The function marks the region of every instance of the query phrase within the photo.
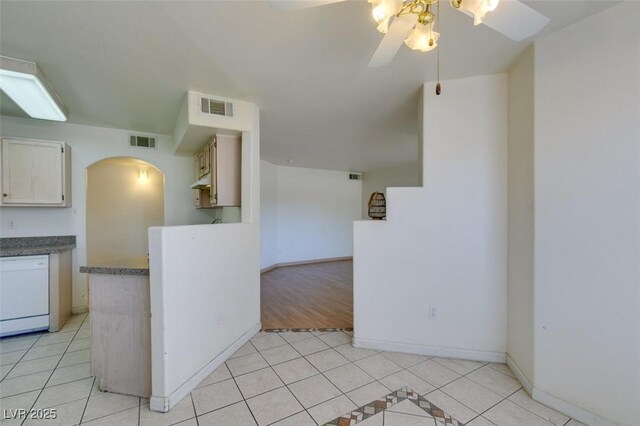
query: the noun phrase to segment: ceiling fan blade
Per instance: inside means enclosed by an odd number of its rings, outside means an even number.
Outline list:
[[[516,41],[521,41],[538,33],[551,20],[518,0],[502,0],[494,11],[487,14],[483,23],[489,27],[506,36]]]
[[[287,11],[295,10],[304,9],[336,3],[345,1],[347,0],[272,0],[268,3],[274,8],[278,10]]]
[[[396,54],[410,30],[414,27],[417,21],[417,15],[413,14],[409,14],[394,18],[388,30],[380,44],[374,53],[368,65],[369,68],[379,67],[390,63]]]

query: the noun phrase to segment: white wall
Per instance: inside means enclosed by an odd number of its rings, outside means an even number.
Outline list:
[[[422,171],[418,162],[401,166],[376,170],[364,172],[362,176],[362,219],[368,219],[368,202],[370,197],[373,192],[384,192],[386,197],[386,191],[388,187],[414,187],[421,186],[421,179]]]
[[[261,224],[261,269],[267,268],[278,263],[277,250],[277,213],[278,209],[277,202],[277,166],[265,161],[261,160],[260,164],[261,182],[260,180]]]
[[[260,189],[259,120],[257,108],[253,107],[253,125],[243,132],[242,151],[242,200],[241,223],[149,228],[152,331],[152,397],[150,401],[152,410],[165,411],[173,407],[244,342],[260,329]]]
[[[265,175],[261,183],[262,204],[263,210],[261,214],[263,225],[261,233],[262,237],[262,269],[275,264],[353,256],[353,221],[361,219],[362,182],[355,180],[349,180],[347,172],[273,165],[261,160],[261,168]]]
[[[149,163],[125,157],[103,160],[93,164],[87,170],[87,259],[90,264],[105,261],[110,261],[148,255],[148,227],[164,225],[164,175]],[[147,173],[147,179],[140,179],[139,174],[142,169]]]
[[[179,225],[210,222],[210,214],[193,208],[193,193],[188,187],[193,180],[193,164],[191,158],[172,156],[172,136],[157,135],[158,149],[135,148],[129,146],[129,134],[136,133],[118,129],[113,129],[4,116],[0,116],[1,137],[17,137],[65,141],[72,149],[72,208],[38,208],[4,207],[0,208],[0,232],[3,237],[45,236],[50,235],[76,235],[77,246],[73,253],[73,307],[77,310],[87,307],[87,275],[79,273],[79,267],[86,263],[86,168],[97,161],[112,157],[134,157],[149,162],[165,173],[165,218],[167,225]],[[14,222],[14,228],[10,228],[10,222]]]
[[[637,425],[640,415],[640,77],[640,2],[625,2],[537,41],[535,47],[535,194],[536,206],[535,229],[535,387],[556,403],[566,402],[585,410],[586,416],[579,420],[594,424],[605,424],[604,420],[621,425]]]
[[[277,249],[278,263],[282,263],[351,256],[353,252],[353,221],[361,218],[361,181],[349,180],[347,172],[291,167],[277,167]]]
[[[507,163],[507,76],[501,74],[443,82],[447,95],[435,97],[433,84],[425,84],[423,109],[424,139],[423,144],[424,188],[389,188],[387,204],[388,221],[356,221],[354,229],[354,315],[355,345],[365,347],[382,348],[483,360],[504,361],[506,348],[506,299]],[[437,307],[437,319],[429,320],[429,305]]]
[[[524,376],[524,382],[531,384],[534,376],[534,277],[533,273],[534,225],[534,50],[532,45],[523,54],[509,72],[508,79],[508,228],[507,315],[508,319],[507,336],[507,349],[511,365],[515,364]],[[530,392],[531,386],[527,385]]]

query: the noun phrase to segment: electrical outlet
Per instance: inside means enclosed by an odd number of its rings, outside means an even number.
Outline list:
[[[429,319],[433,320],[436,319],[437,319],[437,309],[435,305],[430,305],[429,308]]]
[[[13,220],[12,219],[9,223],[9,228],[15,228],[15,224]]]

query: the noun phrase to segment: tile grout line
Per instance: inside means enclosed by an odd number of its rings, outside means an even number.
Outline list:
[[[91,396],[91,392],[93,391],[93,386],[95,385],[95,381],[98,379],[95,377],[94,376],[92,383],[88,397],[86,398],[85,405],[82,412],[80,419],[78,424],[82,424],[82,420],[84,416]]]
[[[41,333],[33,342],[30,347],[26,349],[25,353],[18,359],[4,377],[0,381],[0,383],[5,381],[8,377],[9,375],[18,364],[20,362],[21,362],[28,352],[33,348],[35,344],[40,338],[45,333]],[[16,351],[9,351],[12,352],[18,352]],[[36,374],[38,373],[33,373]],[[20,377],[22,376],[17,376]]]
[[[328,400],[322,401],[308,408],[309,409],[313,408],[339,397],[340,396],[344,396],[352,403],[357,406],[354,401],[324,374],[328,371],[331,371],[349,364],[354,364],[355,368],[360,368],[355,363],[339,352],[334,348],[347,344],[352,344],[353,337],[349,335],[351,342],[345,343],[334,346],[332,346],[318,337],[318,335],[312,335],[330,347],[327,349],[323,349],[319,351],[310,353],[306,355],[302,355],[299,350],[291,345],[292,348],[297,352],[311,365],[317,370],[322,377],[323,377],[341,393],[341,395],[330,398]],[[307,356],[326,351],[327,350],[332,350],[337,353],[348,361],[347,363],[324,371],[323,372],[307,359]],[[373,382],[369,382],[350,391],[357,390]],[[309,412],[309,415],[316,424],[318,423]],[[376,355],[374,354],[361,358],[363,359]],[[363,371],[368,376],[375,380],[375,379]],[[297,383],[298,382],[293,382],[290,384]],[[301,380],[299,381],[306,380],[306,378]],[[309,377],[315,377],[315,375]]]
[[[470,371],[462,376],[435,389],[429,393],[439,390],[465,407],[476,413],[478,413],[473,409],[446,392],[443,388],[463,377],[464,377],[478,385],[494,393],[502,398],[501,400],[471,419],[470,422],[481,416],[488,411],[506,400],[512,403],[538,417],[551,424],[553,424],[543,417],[523,406],[509,399],[509,398],[524,388],[521,386],[506,397],[504,397],[486,386],[476,381],[471,378],[467,378],[468,375],[486,366],[490,368],[504,376],[517,380],[515,378],[503,373],[495,368],[491,367],[490,362],[485,362],[482,366]],[[446,368],[447,367],[439,363],[438,364]],[[567,423],[572,419],[570,417]]]
[[[319,375],[321,375],[339,391],[342,394],[321,402],[308,408],[310,409],[320,405],[337,398],[342,395],[343,395],[352,403],[357,406],[354,401],[345,394],[341,389],[324,374],[326,371],[330,371],[344,366],[350,363],[362,371],[368,376],[376,381],[376,379],[372,377],[355,364],[355,362],[347,358],[343,355],[336,351],[338,353],[350,362],[348,363],[322,372],[309,361],[306,356],[301,354],[296,348],[291,345],[292,348],[301,355],[302,359],[303,358],[319,372]],[[351,392],[365,386],[373,382],[370,382],[349,391]],[[323,350],[307,354],[312,355],[326,350],[328,349],[321,349]],[[318,423],[312,415],[308,413],[314,422]],[[360,359],[364,359],[376,355],[374,354],[367,356]],[[314,335],[319,340],[326,344],[327,343],[318,338],[318,336]],[[329,346],[329,349],[333,349],[335,351],[334,347]],[[295,396],[295,394],[289,389],[290,392]],[[350,336],[352,341],[354,339]],[[344,343],[347,344],[353,344],[351,343]],[[342,345],[336,345],[337,347]],[[299,380],[301,381],[307,378]],[[315,375],[310,377],[317,376]],[[305,411],[307,410],[305,407]]]
[[[317,424],[317,421],[311,415],[308,411],[306,407],[302,404],[298,398],[291,390],[288,385],[272,367],[272,370],[281,381],[284,385],[288,392],[295,398],[298,403],[312,420]],[[249,342],[254,348],[263,360],[269,365],[267,361],[253,343],[250,338]],[[284,419],[292,416],[302,412],[303,411],[292,413],[292,414],[283,418],[279,419],[274,422],[270,423],[271,424],[278,422]],[[301,353],[295,349],[290,343],[289,345],[293,350],[300,354],[303,359],[304,357]],[[282,337],[277,334],[283,341],[286,341]],[[257,421],[256,419],[256,424],[260,424]],[[247,406],[249,406],[248,403],[247,401]],[[253,413],[249,407],[250,411]],[[283,346],[285,345],[280,345]],[[303,380],[305,379],[300,379]],[[279,389],[281,388],[276,388]]]
[[[506,397],[502,397],[502,395],[496,394],[502,398],[501,400],[486,410],[479,414],[468,406],[447,393],[443,388],[463,377],[464,377],[476,384],[495,393],[495,392],[484,385],[466,376],[486,366],[506,377],[513,378],[512,376],[506,374],[492,366],[490,362],[479,362],[483,364],[463,374],[453,370],[442,364],[437,361],[437,357],[432,357],[427,355],[417,354],[416,355],[424,356],[426,359],[415,364],[405,367],[396,363],[384,355],[385,351],[380,352],[376,351],[375,353],[353,361],[350,359],[345,357],[348,362],[342,365],[321,372],[315,365],[311,364],[319,373],[284,385],[251,397],[252,398],[256,397],[280,388],[285,387],[290,391],[297,400],[297,398],[289,388],[289,385],[291,385],[315,376],[321,375],[329,381],[332,385],[336,386],[324,373],[345,366],[343,365],[354,364],[358,369],[363,370],[356,363],[356,362],[373,356],[379,353],[387,359],[401,368],[401,370],[395,372],[377,379],[364,371],[363,372],[373,379],[373,381],[348,391],[352,392],[373,383],[377,383],[386,388],[386,386],[380,381],[385,378],[398,373],[401,371],[405,371],[410,374],[434,387],[434,389],[428,393],[424,395],[425,399],[428,394],[438,391],[443,392],[446,396],[451,398],[458,403],[475,413],[478,414],[469,421],[472,421],[481,416],[492,408],[506,400],[523,388],[520,387]],[[292,343],[311,339],[314,336],[327,345],[327,342],[325,342],[316,335],[311,333],[313,335],[291,342],[290,342],[280,336],[280,332],[268,332],[262,331],[260,336],[264,336],[270,333],[277,335],[283,339],[285,343],[264,349],[263,351],[258,350],[251,341],[251,344],[259,355],[267,362],[267,366],[262,368],[238,375],[238,377],[268,368],[271,368],[278,377],[282,380],[272,367],[291,361],[302,358],[309,362],[307,357],[328,350],[332,350],[344,357],[344,355],[336,350],[337,347],[346,345],[350,343],[345,343],[334,346],[328,344],[328,348],[324,349],[304,355],[295,348]],[[440,366],[460,376],[440,386],[434,386],[428,381],[413,373],[409,368],[429,360],[432,360]],[[267,361],[262,354],[261,352],[285,346],[287,345],[294,349],[301,357],[272,364]],[[508,400],[523,409],[541,418],[546,421],[544,418],[522,406],[510,400]],[[310,409],[338,397],[337,396],[326,401],[321,402],[305,409],[308,414],[308,409]],[[339,392],[356,405],[357,405],[347,394],[338,388]],[[295,413],[291,415],[277,421],[279,421],[300,413]],[[242,356],[252,355],[250,353]],[[233,374],[230,375],[235,378]],[[571,420],[570,418],[567,423]]]
[[[199,424],[198,415],[195,407],[195,403],[193,399],[193,397],[192,392],[189,393],[189,397],[190,397],[193,409],[194,414],[196,421],[196,425],[199,426]]]
[[[534,412],[523,406],[517,402],[509,399],[509,403],[510,402],[527,411],[541,418],[551,424],[555,426],[555,424],[549,420]],[[562,426],[564,426],[572,420],[573,419],[565,414],[558,412],[560,414],[569,418],[568,419],[564,424],[563,422]],[[510,398],[512,396],[519,391],[525,389],[522,386],[519,390],[510,395],[506,399]],[[531,398],[532,400],[533,401],[539,404],[544,406],[546,408],[556,411],[549,407],[543,404],[541,404]]]
[[[137,425],[140,426],[141,420],[141,412],[142,398],[139,398],[138,403],[138,412],[137,421]],[[194,413],[195,415],[195,411],[194,409]]]
[[[321,371],[307,359],[307,356],[303,355],[294,348],[289,344],[287,345],[290,346],[301,356],[292,359],[273,364],[269,364],[261,353],[261,352],[256,349],[256,352],[251,353],[240,356],[232,359],[237,359],[242,357],[256,354],[260,354],[265,361],[269,365],[251,371],[234,376],[230,373],[233,377],[239,377],[257,372],[269,368],[271,368],[278,377],[280,377],[275,371],[274,367],[288,362],[293,361],[300,359],[304,359],[312,365],[318,372],[318,373],[308,377],[302,379],[296,380],[288,384],[283,384],[283,385],[268,391],[263,392],[252,396],[250,398],[256,397],[277,389],[300,382],[309,378],[319,375],[323,375],[327,372],[344,366],[349,364],[353,364],[358,368],[362,370],[361,368],[355,365],[355,361],[352,361],[347,358],[346,357],[347,363],[328,369],[323,372]],[[308,354],[309,355],[313,355],[317,353],[333,349],[340,356],[344,356],[335,350],[335,347],[329,347],[329,348]],[[348,392],[351,392],[374,382],[370,382],[366,384],[359,386]],[[265,351],[276,348],[285,346],[288,344],[282,344],[284,345],[275,346],[271,348],[265,349]],[[377,354],[371,354],[357,360],[358,361],[368,358]],[[221,382],[229,379],[224,379],[217,382],[211,384],[213,384]],[[376,383],[378,380],[370,376]],[[335,386],[333,382],[327,378],[330,383]],[[397,372],[389,374],[391,375],[397,373]],[[309,408],[315,407],[317,404]],[[379,383],[383,386],[385,385]],[[340,346],[345,344],[341,344]],[[343,393],[345,396],[347,395]]]
[[[347,365],[352,364],[373,380],[373,381],[348,391],[351,392],[360,389],[373,383],[376,383],[386,388],[386,386],[380,382],[382,380],[397,373],[404,371],[431,385],[431,383],[410,371],[409,369],[428,360],[432,360],[440,366],[449,370],[450,370],[460,376],[455,379],[450,381],[438,387],[434,387],[434,389],[424,396],[426,398],[428,394],[438,391],[444,392],[442,393],[451,398],[455,401],[474,412],[475,411],[463,403],[447,393],[443,388],[463,377],[464,377],[478,385],[495,393],[495,392],[484,385],[466,376],[486,366],[506,377],[514,378],[512,376],[508,375],[497,369],[492,367],[491,364],[486,362],[470,371],[464,374],[459,373],[438,362],[436,357],[430,357],[425,355],[417,354],[425,357],[426,359],[415,364],[405,367],[397,363],[385,356],[386,351],[379,352],[374,350],[374,353],[353,361],[335,349],[340,346],[353,345],[349,343],[342,343],[335,346],[332,346],[318,337],[319,335],[312,334],[309,336],[294,342],[293,343],[309,340],[313,337],[315,337],[329,347],[304,355],[289,342],[281,336],[280,337],[279,332],[263,332],[262,336],[268,333],[279,336],[284,342],[284,343],[262,350],[265,351],[281,347],[290,346],[300,357],[272,364],[267,361],[260,350],[257,349],[254,343],[249,340],[248,342],[254,349],[261,359],[267,363],[267,366],[238,375],[236,376],[238,377],[249,374],[269,368],[273,371],[273,372],[283,383],[283,385],[271,390],[259,394],[253,395],[250,399],[278,389],[285,388],[291,393],[303,409],[304,410],[292,414],[275,421],[278,422],[301,413],[304,411],[308,414],[313,421],[317,423],[308,410],[326,402],[344,395],[348,400],[357,405],[350,397],[333,383],[325,374],[325,373]],[[330,383],[337,388],[341,395],[331,398],[327,400],[306,408],[301,404],[299,399],[291,390],[289,386],[299,382],[318,375],[323,376]],[[311,364],[314,369],[315,369],[319,372],[308,377],[286,384],[275,370],[274,367],[297,359],[303,359]],[[379,378],[375,378],[358,366],[356,362],[372,357],[377,354],[380,354],[386,359],[402,369]],[[323,371],[322,371],[310,362],[307,357],[315,354],[331,350],[345,358],[348,362],[342,365]],[[50,382],[53,375],[58,369],[63,357],[69,353],[78,352],[76,351],[69,352],[69,348],[73,342],[77,339],[83,325],[87,321],[88,315],[81,321],[81,326],[74,331],[70,331],[67,333],[74,333],[72,340],[68,342],[67,347],[61,356],[59,360],[41,389],[32,406],[33,407],[41,396],[48,383]],[[523,388],[519,386],[519,388],[493,405],[471,419],[470,422],[480,417],[491,409],[507,400],[508,400],[521,408],[546,421],[547,419],[513,401],[508,399]],[[20,362],[24,361],[24,358],[37,343],[46,334],[42,334],[37,337],[21,357],[12,367],[7,374],[8,375]],[[230,373],[230,375],[239,391],[247,408],[256,422],[257,422],[253,413],[247,403],[247,399],[237,383],[235,375]],[[97,379],[94,378],[89,396],[86,399],[86,403],[81,418],[84,418],[85,412],[90,398],[92,397],[93,385]],[[141,399],[138,397],[138,425],[141,421]],[[190,393],[191,400],[195,415],[196,422],[199,424],[198,415],[195,409],[195,405],[192,394]],[[202,414],[203,415],[228,407],[234,404],[230,404]],[[58,385],[54,385],[53,387],[84,380],[87,378],[82,378]],[[98,417],[103,418],[126,410],[122,410],[115,413],[111,413],[106,416]],[[571,417],[562,425],[566,425],[572,421]],[[28,393],[34,391],[27,391],[16,395]],[[46,357],[35,358],[34,360],[45,358]],[[50,345],[40,345],[43,347],[50,346]],[[83,364],[82,363],[70,364],[73,365]],[[29,373],[32,374],[37,374],[42,372]],[[24,374],[26,375],[16,377],[23,377],[30,374]],[[247,356],[252,354],[240,355],[243,356]],[[236,357],[230,359],[236,359],[241,357]],[[219,381],[214,383],[219,383],[224,380]],[[13,353],[18,351],[9,351]],[[384,415],[383,417],[383,425],[384,423]],[[338,331],[343,333],[345,331]],[[230,370],[226,365],[224,366]],[[52,343],[52,345],[58,343]]]
[[[47,379],[40,390],[38,395],[30,407],[31,411],[44,391],[51,378],[57,369],[59,364],[66,353],[66,349],[65,351]],[[68,343],[67,349],[71,344],[82,326],[87,317],[86,315],[82,321],[80,326],[75,332],[74,336]],[[21,426],[25,423],[26,419],[22,419]],[[45,334],[43,334],[34,343],[34,344]],[[81,416],[80,420],[83,418]],[[45,346],[47,345],[42,345]],[[87,400],[88,402],[88,397]]]
[[[231,372],[231,371],[228,366],[225,367],[228,369],[232,379],[241,396],[244,403],[252,417],[257,426],[258,424],[257,419],[256,419],[254,414],[250,408],[245,397],[244,398],[244,394],[238,385],[234,375]],[[253,344],[250,345],[257,351],[257,350]],[[246,342],[250,343],[250,339]],[[266,362],[266,360],[262,359]],[[226,362],[225,360],[225,364],[226,366]],[[195,411],[195,407],[194,405],[194,409]],[[212,410],[215,411],[217,410]]]
[[[458,403],[462,405],[478,415],[472,418],[469,422],[473,421],[475,419],[481,415],[502,402],[508,398],[512,395],[518,392],[523,387],[521,386],[507,397],[503,397],[487,387],[481,384],[470,378],[467,378],[468,375],[490,364],[485,362],[484,364],[468,372],[453,380],[448,382],[426,394],[424,397],[436,391],[440,391]],[[490,407],[486,410],[479,414],[473,409],[446,392],[443,388],[456,381],[463,377],[484,388],[494,393],[502,398],[499,402]],[[439,365],[452,371],[457,374],[460,374],[437,362],[434,356],[433,360]],[[510,377],[498,371],[494,369],[496,371],[507,377]],[[427,381],[427,383],[431,383]]]
[[[18,379],[27,376],[44,373],[48,371],[53,371],[56,367],[51,368],[47,368],[43,370],[30,372],[16,376],[12,377],[8,377],[9,372],[5,378],[7,380]],[[52,358],[60,356],[59,362],[64,354],[65,353],[50,355],[48,356],[31,360],[21,360],[20,362],[24,363],[33,361],[37,361],[42,360],[46,358]],[[19,364],[17,362],[11,371]]]
[[[486,413],[509,398],[511,396],[519,391],[522,387],[520,387],[520,388],[513,392],[509,395],[508,396],[503,398],[502,400],[491,406],[471,419],[470,422],[474,420],[479,417],[482,417],[483,414]],[[475,413],[475,410],[471,410],[474,411]]]
[[[315,376],[321,375],[326,379],[334,386],[336,385],[323,373],[345,366],[343,365],[354,364],[358,369],[362,370],[362,368],[357,365],[356,362],[373,356],[377,354],[380,354],[388,360],[402,369],[400,370],[379,378],[371,377],[366,371],[362,371],[374,380],[373,381],[348,391],[352,392],[373,383],[377,383],[386,388],[386,386],[380,382],[383,379],[401,371],[405,371],[433,386],[432,384],[418,376],[408,369],[428,360],[432,360],[440,366],[460,376],[438,387],[434,385],[434,389],[424,396],[439,390],[452,399],[475,413],[475,411],[463,403],[452,396],[442,389],[448,385],[486,366],[506,377],[512,377],[492,367],[490,362],[484,362],[479,366],[463,374],[457,372],[438,362],[436,358],[425,355],[417,354],[425,357],[425,360],[409,366],[405,367],[396,363],[384,355],[384,351],[381,352],[375,351],[376,353],[368,355],[362,358],[353,361],[350,359],[345,357],[348,362],[342,365],[321,372],[315,365],[311,364],[319,373],[290,383],[289,383],[259,394],[254,395],[250,398],[253,398],[284,387],[291,392],[295,399],[300,403],[300,402],[293,392],[292,393],[288,385],[291,385]],[[288,341],[278,334],[281,332],[266,332],[262,331],[260,336],[264,336],[270,333],[277,335],[282,338],[285,343],[261,350],[263,351],[258,350],[253,342],[249,341],[256,352],[267,364],[267,366],[245,373],[237,375],[237,377],[249,374],[269,368],[282,380],[273,367],[291,361],[298,359],[304,359],[308,362],[307,356],[310,356],[314,354],[329,350],[332,350],[344,357],[342,353],[338,352],[335,348],[341,346],[348,344],[349,343],[344,343],[334,346],[328,345],[328,347],[315,352],[304,355],[291,344],[297,342],[312,339],[310,338],[315,337],[326,344],[328,344],[321,339],[319,339],[318,335],[312,335],[303,339],[297,340],[293,342]],[[272,364],[267,361],[262,354],[262,352],[281,347],[288,346],[289,346],[300,355],[300,357]],[[481,416],[481,415],[519,391],[523,387],[520,387],[508,396],[502,398],[500,401],[486,410],[472,418],[471,421]],[[308,408],[303,409],[308,413],[308,409],[310,409],[338,397],[337,396],[326,401],[323,401]],[[348,400],[357,405],[345,392],[338,388],[338,389]],[[474,383],[495,393],[494,391],[481,384],[471,379]],[[280,421],[300,413],[298,412],[276,421]],[[515,404],[539,417],[537,414],[532,412],[524,407],[522,407],[518,404]],[[232,379],[233,377],[237,387],[237,383],[235,380],[236,375],[231,374]],[[240,393],[245,401],[244,395],[241,390]],[[251,355],[254,353],[242,355],[243,356]],[[211,411],[216,411],[222,408],[222,407]]]
[[[438,387],[434,386],[435,389],[430,392],[423,397],[427,398],[425,396],[436,391],[441,391],[446,395],[470,410],[475,413],[477,412],[472,409],[465,404],[455,398],[442,389],[446,386],[458,380],[463,377],[465,377],[470,374],[486,366],[506,377],[514,378],[507,375],[492,367],[491,368],[490,362],[480,362],[483,364],[475,368],[464,374],[459,373],[449,368],[442,364],[437,361],[436,357],[428,357],[427,355],[425,360],[406,368],[396,363],[390,359],[384,356],[383,352],[382,354],[383,357],[393,363],[401,367],[401,370],[382,377],[378,379],[371,376],[365,371],[356,364],[354,364],[358,361],[374,356],[376,354],[369,355],[360,359],[353,361],[349,360],[349,363],[353,364],[362,371],[370,377],[377,383],[386,388],[386,386],[379,381],[385,378],[397,373],[400,371],[406,371],[411,374],[415,375],[414,373],[408,370],[408,368],[412,367],[428,360],[432,360],[442,367],[453,372],[454,373],[460,376],[455,379],[450,381]],[[520,387],[507,397],[503,397],[500,401],[493,406],[490,407],[486,410],[472,418],[470,421],[472,421],[495,406],[507,399],[511,396],[519,391],[522,387]],[[495,393],[494,391],[479,383],[472,379],[468,378],[466,378],[490,391]],[[342,390],[338,388],[342,394],[353,403],[357,405],[346,393],[342,392]],[[363,387],[373,383],[372,381],[366,384],[349,391],[352,392]],[[329,378],[324,375],[324,371],[319,373],[324,376],[330,383],[337,387]],[[420,379],[433,386],[433,384],[425,380],[418,376],[415,376]],[[299,353],[295,347],[290,344],[293,348],[295,350]],[[306,356],[299,354],[304,358],[306,359]],[[501,397],[503,396],[496,393],[496,395]],[[520,407],[528,411],[525,407]],[[330,349],[334,349],[334,347],[330,347]],[[333,368],[339,368],[343,366],[341,366]],[[532,412],[532,414],[537,415],[537,414]],[[328,400],[335,399],[336,398],[332,398]],[[329,372],[334,369],[330,369]],[[312,406],[308,408],[313,408]],[[308,355],[312,355],[312,353]],[[323,403],[327,401],[321,402]],[[537,416],[541,418],[541,416]],[[327,342],[322,341],[325,343]],[[341,345],[336,345],[339,346]],[[322,349],[325,350],[327,349]],[[317,351],[320,352],[322,351]],[[313,352],[316,353],[318,352]],[[379,353],[381,352],[376,352]],[[424,356],[426,355],[421,355]],[[348,364],[343,364],[346,365]],[[315,404],[318,405],[320,404]]]

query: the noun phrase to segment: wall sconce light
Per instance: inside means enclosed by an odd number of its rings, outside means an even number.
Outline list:
[[[146,184],[147,183],[149,178],[148,175],[148,170],[146,169],[139,169],[138,176],[138,182],[142,184]]]

